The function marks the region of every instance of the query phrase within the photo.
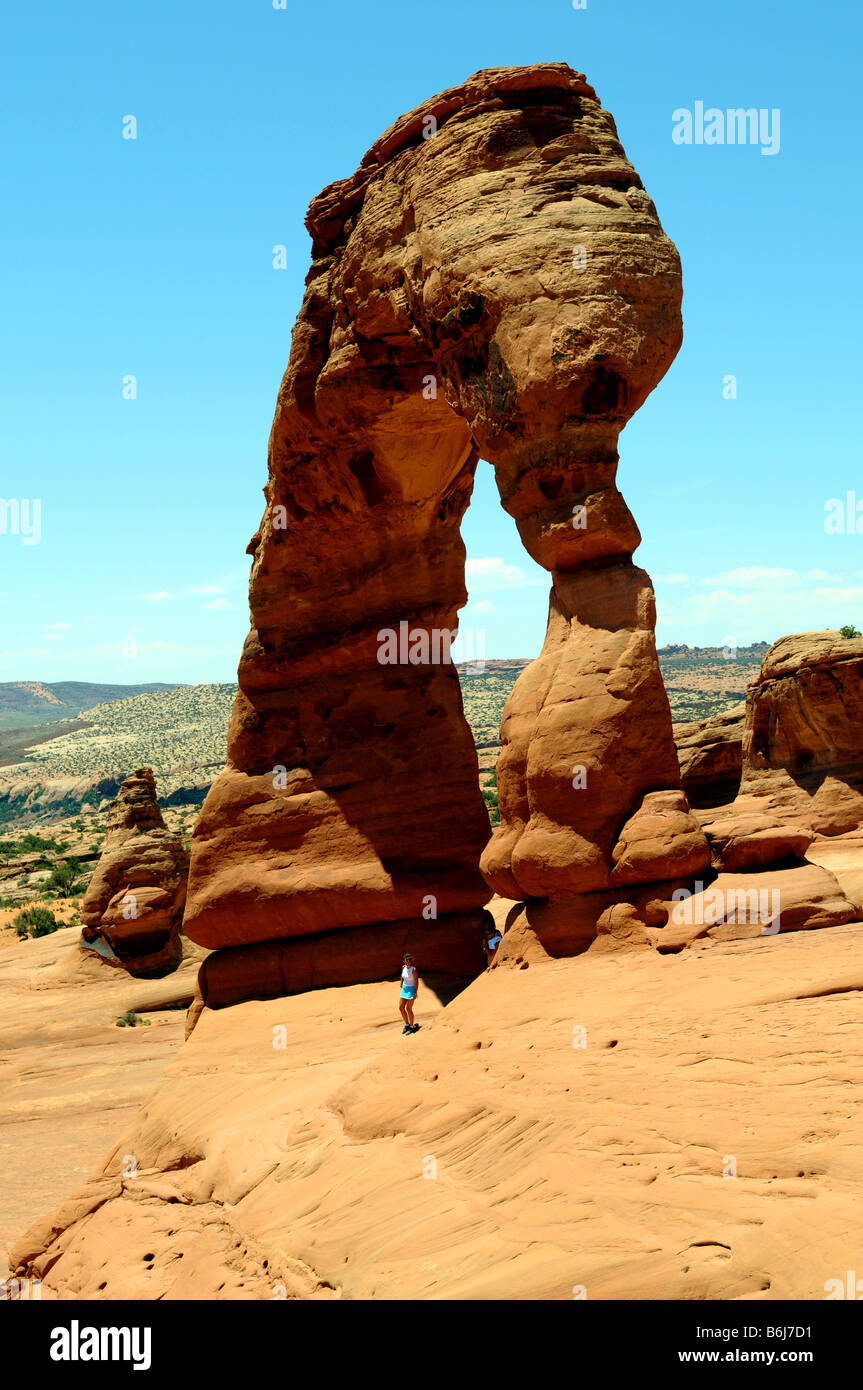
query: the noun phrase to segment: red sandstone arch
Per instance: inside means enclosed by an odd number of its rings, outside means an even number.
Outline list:
[[[330,186],[311,204],[312,263],[272,427],[265,514],[252,550],[251,629],[242,655],[226,770],[209,793],[194,837],[186,933],[208,947],[336,934],[380,924],[423,928],[425,941],[463,940],[464,914],[476,913],[493,890],[512,898],[566,896],[695,873],[709,861],[706,844],[681,792],[669,710],[655,655],[653,588],[631,559],[640,534],[615,484],[618,432],[668,368],[681,342],[679,259],[591,86],[563,63],[484,71],[400,119],[374,146],[353,176]],[[454,667],[380,664],[378,633],[407,621],[412,629],[453,629],[466,596],[460,527],[479,454],[493,463],[503,506],[515,519],[527,551],[552,574],[548,633],[541,655],[518,681],[505,711],[499,777],[501,825],[491,841]],[[352,954],[376,953],[368,933],[350,932]],[[576,766],[586,768],[586,786],[572,787]],[[303,979],[324,979],[311,965]]]

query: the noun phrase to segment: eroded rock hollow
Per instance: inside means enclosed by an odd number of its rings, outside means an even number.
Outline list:
[[[618,434],[668,368],[681,343],[679,258],[591,85],[565,64],[485,70],[399,119],[368,152],[356,173],[329,186],[309,207],[312,263],[272,427],[264,517],[251,545],[251,628],[242,656],[226,768],[206,799],[194,837],[186,933],[202,945],[225,948],[398,922],[438,945],[438,968],[446,968],[448,932],[462,969],[464,936],[493,890],[512,899],[560,897],[664,880],[699,871],[710,861],[707,845],[682,793],[669,709],[655,653],[653,586],[631,558],[641,536],[616,484]],[[499,775],[501,824],[492,839],[477,783],[477,761],[445,639],[466,600],[461,524],[480,456],[493,465],[501,498],[531,556],[551,574],[548,632],[542,653],[518,680],[504,714]],[[362,933],[350,932],[351,952],[363,955]]]

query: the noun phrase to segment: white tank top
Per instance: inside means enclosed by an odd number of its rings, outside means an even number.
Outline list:
[[[406,984],[411,985],[415,983],[415,967],[411,966],[405,965],[402,970],[401,974],[403,982]]]

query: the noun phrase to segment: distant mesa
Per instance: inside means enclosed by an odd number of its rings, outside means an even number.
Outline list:
[[[484,659],[480,662],[468,662],[456,663],[456,668],[460,675],[474,675],[519,672],[531,664],[531,658],[510,658],[508,659]]]
[[[218,768],[224,765],[226,728],[236,685],[230,683],[199,686],[177,685],[131,694],[88,706],[80,720],[66,719],[0,730],[0,823],[46,822],[76,816],[113,798],[131,767],[151,766],[158,778],[161,806],[200,806]],[[111,687],[90,687],[93,692]]]
[[[672,657],[678,655],[690,655],[697,658],[722,655],[727,648],[723,646],[690,646],[686,644],[667,644],[658,649],[658,656],[663,657]],[[736,647],[735,652],[739,655],[750,653],[754,654],[767,650],[769,645],[766,641],[760,641],[743,646]]]
[[[187,887],[188,857],[180,837],[166,827],[156,797],[155,777],[150,769],[140,769],[123,781],[117,799],[108,807],[106,836],[103,851],[83,900],[80,914],[83,925],[81,946],[138,978],[158,978],[176,969],[182,958],[180,934]]]
[[[115,700],[128,699],[140,694],[176,689],[177,683],[155,682],[129,685],[70,682],[45,683],[38,681],[21,681],[17,682],[0,682],[0,730],[23,727],[72,718],[95,705]]]

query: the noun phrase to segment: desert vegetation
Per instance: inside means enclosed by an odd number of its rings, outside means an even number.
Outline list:
[[[497,774],[493,769],[490,773],[480,772],[480,781],[481,793],[489,815],[490,825],[494,827],[500,823],[500,815],[498,803]]]
[[[37,938],[50,934],[59,929],[64,924],[58,921],[50,909],[40,906],[31,906],[17,913],[12,924],[20,938],[26,937]]]
[[[0,787],[27,779],[36,784],[64,778],[122,778],[137,766],[151,766],[160,783],[160,795],[170,794],[176,785],[193,774],[214,773],[225,763],[228,721],[237,687],[233,684],[185,686],[97,704],[87,710],[87,725],[23,751],[20,762],[0,770]],[[722,649],[670,648],[658,653],[675,720],[704,718],[738,702],[760,667],[764,644],[723,654]],[[490,669],[478,674],[461,673],[464,710],[478,749],[497,746],[504,705],[525,662],[514,663],[510,669]],[[83,789],[74,805],[97,807],[100,798],[93,789]]]
[[[137,766],[151,766],[158,777],[179,769],[191,769],[224,762],[228,721],[236,688],[234,684],[182,687],[166,692],[149,693],[93,706],[87,713],[88,728],[34,747],[26,759],[28,767],[46,777],[125,775]]]
[[[758,675],[768,643],[761,642],[748,647],[707,648],[670,647],[658,651],[660,667],[670,702],[673,721],[687,721],[706,718],[732,707],[744,698],[748,684]]]

